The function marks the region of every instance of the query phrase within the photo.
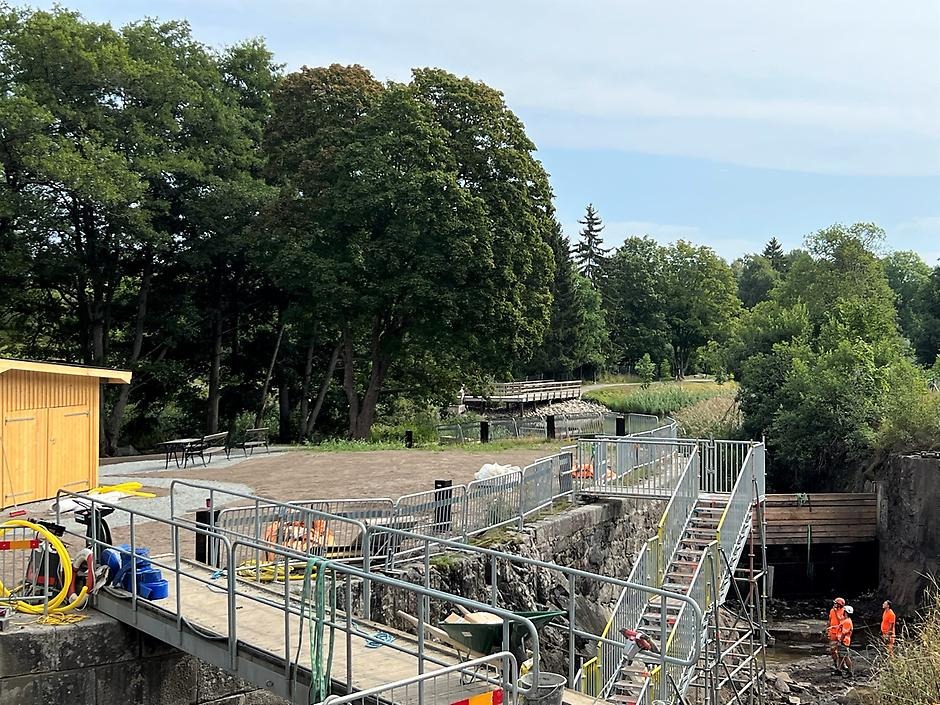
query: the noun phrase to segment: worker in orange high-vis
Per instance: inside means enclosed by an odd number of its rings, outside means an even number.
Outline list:
[[[839,671],[839,665],[840,625],[844,617],[844,613],[845,599],[838,597],[833,600],[833,605],[829,612],[829,616],[827,634],[829,645],[829,650],[832,661],[832,670]]]
[[[849,649],[854,628],[852,617],[854,611],[851,606],[847,605],[844,608],[844,616],[840,626],[840,658],[839,665],[844,677],[848,678],[853,675],[853,666]]]
[[[883,615],[881,625],[881,634],[882,640],[886,647],[889,656],[892,656],[895,643],[895,632],[896,616],[894,611],[892,610],[890,601],[886,600],[883,604]]]

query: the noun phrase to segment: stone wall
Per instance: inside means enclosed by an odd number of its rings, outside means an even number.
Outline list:
[[[81,622],[60,626],[43,626],[35,623],[35,617],[16,616],[0,634],[0,705],[49,705],[53,703],[91,705],[287,705],[285,701],[198,660],[90,609]]]
[[[621,579],[626,578],[642,546],[654,533],[665,506],[664,501],[607,500],[548,515],[521,530],[494,530],[478,541],[490,548]],[[567,580],[556,572],[543,571],[502,561],[497,572],[498,607],[518,611],[549,608],[567,610],[569,596]],[[477,555],[450,554],[432,559],[429,584],[433,588],[486,603],[491,601],[491,573],[488,561]],[[620,591],[610,586],[600,587],[596,584],[578,580],[575,586],[576,620],[578,628],[598,635],[607,623]],[[418,609],[410,595],[375,584],[372,589],[372,617],[397,628],[413,632],[412,626],[398,616],[399,610],[415,615]],[[543,665],[549,670],[566,674],[567,633],[562,629],[549,627],[542,632]],[[401,577],[409,582],[423,583],[423,562],[403,567]],[[449,605],[432,602],[429,624],[444,619],[451,610]],[[578,639],[578,652],[586,659],[594,655],[593,645]],[[566,627],[567,618],[558,618],[557,622]]]
[[[878,475],[878,535],[880,550],[880,579],[881,591],[894,602],[900,612],[911,612],[921,604],[923,590],[929,582],[924,573],[940,578],[940,470],[940,459],[912,455],[893,458]]]

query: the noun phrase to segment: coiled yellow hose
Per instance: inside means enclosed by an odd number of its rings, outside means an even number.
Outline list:
[[[44,537],[58,554],[63,573],[62,580],[63,586],[59,592],[48,601],[48,606],[38,605],[19,600],[11,601],[11,606],[17,611],[28,614],[40,615],[45,613],[56,614],[66,613],[82,605],[87,595],[87,586],[83,586],[81,591],[72,602],[62,605],[67,599],[73,571],[70,557],[66,548],[60,538],[43,526],[26,520],[11,519],[0,525],[0,536],[11,530],[17,528],[24,528],[32,530]],[[13,595],[0,581],[0,596],[7,598]]]

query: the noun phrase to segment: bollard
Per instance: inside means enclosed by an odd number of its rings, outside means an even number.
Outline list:
[[[619,437],[627,435],[626,432],[626,421],[625,417],[621,416],[617,416],[615,422],[616,427],[615,430],[615,435]]]
[[[489,426],[488,421],[480,421],[480,443],[489,443]]]
[[[405,448],[414,448],[414,443],[413,430],[405,430]]]
[[[210,538],[208,534],[197,532],[195,535],[195,561],[205,564],[210,564],[209,555],[210,555],[209,546]],[[204,510],[197,510],[195,519],[198,527],[205,529],[210,529],[217,519],[220,511],[209,508]],[[221,564],[220,547],[218,540],[213,537],[213,551],[217,564]],[[210,524],[210,511],[212,515],[212,520]],[[214,565],[213,567],[220,567],[220,565]]]
[[[547,438],[552,440],[556,439],[555,415],[547,415],[545,421],[546,419],[546,432]]]

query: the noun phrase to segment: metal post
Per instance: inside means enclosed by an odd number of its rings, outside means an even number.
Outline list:
[[[480,422],[480,430],[479,434],[480,442],[484,444],[489,442],[489,425],[488,421],[484,420]]]
[[[414,448],[414,443],[413,430],[409,429],[405,431],[405,439],[404,443],[406,448]]]
[[[352,596],[350,576],[347,575],[345,581],[345,606],[346,628],[346,678],[347,692],[351,692],[352,688],[353,655],[352,648],[352,635],[353,631],[352,616]]]
[[[568,598],[569,602],[568,609],[569,633],[568,654],[569,669],[568,672],[568,683],[573,684],[575,676],[575,613],[576,609],[575,588],[575,580],[573,575],[568,574]]]
[[[626,421],[625,417],[621,416],[617,416],[615,420],[615,435],[619,437],[626,436]]]
[[[545,417],[546,425],[546,434],[547,438],[552,440],[556,439],[556,434],[555,415],[549,415]]]
[[[495,554],[491,556],[490,566],[491,570],[491,603],[495,608],[497,605],[498,592],[497,589],[497,568],[496,557]]]

